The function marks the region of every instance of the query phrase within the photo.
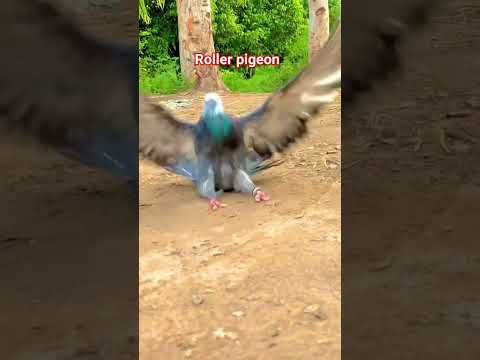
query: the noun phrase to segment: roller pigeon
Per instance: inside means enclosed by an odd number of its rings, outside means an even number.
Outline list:
[[[0,46],[2,53],[0,60],[0,126],[2,131],[13,130],[30,135],[67,156],[89,166],[102,168],[133,183],[138,182],[138,55],[137,49],[102,42],[83,33],[68,16],[47,2],[35,0],[6,0],[0,8]]]
[[[341,80],[341,33],[339,28],[332,38],[308,67],[294,80],[281,90],[269,98],[259,109],[244,117],[235,117],[226,113],[221,100],[217,94],[207,94],[202,115],[198,123],[190,124],[178,119],[163,107],[142,98],[140,105],[141,118],[140,125],[140,151],[142,155],[171,171],[188,178],[195,183],[198,193],[209,200],[210,209],[215,210],[222,206],[218,199],[223,191],[234,191],[251,194],[257,202],[268,201],[270,197],[252,181],[252,176],[271,166],[274,153],[283,151],[306,134],[309,120],[337,96]]]

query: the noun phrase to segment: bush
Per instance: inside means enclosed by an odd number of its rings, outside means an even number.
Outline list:
[[[261,55],[268,54],[286,56],[300,29],[308,20],[301,0],[279,0],[275,1],[267,0],[211,0],[214,13],[213,23],[215,46],[221,53],[235,56],[247,53],[251,55]]]
[[[248,78],[243,73],[236,70],[226,70],[222,71],[223,79],[226,86],[233,91],[253,93],[266,93],[275,91],[288,83],[292,79],[299,74],[308,63],[308,26],[303,25],[280,67],[265,66],[257,68],[252,77]]]
[[[178,59],[172,58],[162,62],[158,70],[153,72],[146,70],[152,65],[149,63],[145,64],[144,62],[148,62],[148,59],[142,59],[140,62],[140,75],[139,88],[140,92],[147,95],[160,94],[171,94],[186,90],[191,87],[189,83],[183,79],[180,73]]]

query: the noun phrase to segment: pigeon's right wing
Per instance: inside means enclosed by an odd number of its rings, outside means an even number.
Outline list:
[[[397,49],[399,42],[407,36],[412,36],[417,28],[425,24],[428,19],[429,12],[438,0],[366,0],[362,1],[350,1],[342,10],[342,22],[346,25],[346,30],[343,36],[345,43],[342,50],[342,100],[347,101],[352,100],[361,92],[368,90],[377,82],[385,78],[395,70],[399,68],[400,61]]]
[[[298,140],[306,135],[310,120],[336,98],[339,92],[341,83],[341,59],[342,55],[341,26],[339,26],[336,31],[307,67],[295,78],[280,90],[271,96],[255,111],[250,114],[239,119],[238,123],[244,132],[244,140],[247,146],[251,148],[262,157],[270,157],[275,152],[282,152],[287,149]]]
[[[195,159],[195,147],[194,143],[195,125],[186,123],[177,118],[161,105],[153,103],[144,97],[140,97],[139,149],[142,155],[148,159],[163,167],[174,168],[185,162],[191,161]]]

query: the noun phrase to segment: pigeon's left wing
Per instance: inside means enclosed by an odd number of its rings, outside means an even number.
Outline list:
[[[137,110],[138,88],[138,59],[137,50],[103,43],[83,33],[68,16],[47,2],[39,0],[6,0],[0,7],[0,48],[2,52],[0,59],[0,131],[13,129],[32,136],[57,150],[88,165],[103,168],[118,175],[134,178],[138,178],[138,121]]]
[[[334,100],[341,84],[341,30],[340,25],[335,33],[310,64],[301,74],[284,88],[268,99],[257,111],[239,120],[239,125],[243,128],[246,145],[262,156],[271,156],[273,152],[281,152],[306,133],[308,120],[315,115],[328,103]]]
[[[140,100],[139,148],[140,152],[143,156],[159,165],[177,173],[183,169],[183,165],[195,160],[195,147],[194,142],[195,126],[180,120],[160,104],[155,104],[142,96]]]

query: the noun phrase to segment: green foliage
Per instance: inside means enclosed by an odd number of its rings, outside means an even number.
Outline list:
[[[166,60],[163,64],[159,71],[153,72],[148,72],[140,66],[140,77],[139,88],[140,92],[146,95],[161,94],[172,94],[190,89],[191,85],[187,81],[180,76],[179,63],[172,59],[171,61]]]
[[[175,0],[144,0],[148,6],[149,16],[148,22],[141,20],[139,24],[139,52],[140,92],[148,94],[170,94],[187,89],[191,86],[182,78],[177,48],[178,44],[177,11]]]
[[[184,91],[188,90],[191,86],[184,79],[180,77],[174,72],[170,72],[159,72],[153,75],[148,75],[141,78],[139,86],[139,89],[142,94],[149,95],[162,94],[166,95],[173,94]]]
[[[330,25],[330,32],[333,33],[337,26],[340,21],[341,15],[341,0],[329,0],[329,12],[330,19],[329,17]]]
[[[278,55],[282,56],[282,63],[280,67],[265,66],[254,69],[222,69],[223,80],[230,90],[244,92],[272,92],[284,85],[299,73],[308,62],[308,0],[210,0],[213,12],[213,26],[216,51],[226,55]],[[140,36],[139,42],[140,54],[139,64],[140,70],[140,91],[152,94],[168,94],[188,89],[190,85],[182,79],[179,62],[176,0],[139,0]],[[341,0],[329,0],[331,32],[335,29],[340,19]],[[141,12],[141,6],[145,6],[145,16]]]
[[[285,85],[302,71],[304,67],[308,64],[308,25],[303,25],[299,31],[296,38],[288,52],[285,59],[280,67],[265,66],[257,68],[254,74],[251,78],[246,77],[243,73],[236,70],[222,70],[224,84],[231,90],[234,91],[249,93],[266,93],[275,91]]]
[[[213,0],[212,5],[214,13],[214,22],[213,26],[215,43],[216,48],[222,53],[235,56],[244,54],[257,55],[274,54],[284,57],[289,53],[289,49],[296,38],[300,28],[307,22],[307,15],[303,6],[301,0],[279,0],[275,1],[267,0]]]
[[[174,0],[163,1],[163,7],[150,7],[151,18],[149,23],[140,22],[139,27],[139,53],[140,55],[139,64],[141,72],[148,74],[153,74],[157,72],[163,72],[171,69],[170,63],[174,62],[178,62],[176,51],[178,39],[177,16],[176,4]],[[154,2],[159,0],[150,0]]]
[[[153,7],[153,8],[158,7],[163,7],[165,2],[165,0],[139,0],[139,10],[138,12],[139,16],[139,20],[146,24],[150,24],[151,20],[149,9]]]
[[[139,16],[139,20],[143,21],[145,23],[150,23],[150,16],[149,16],[147,7],[145,3],[145,0],[139,0],[139,10],[138,12]]]

